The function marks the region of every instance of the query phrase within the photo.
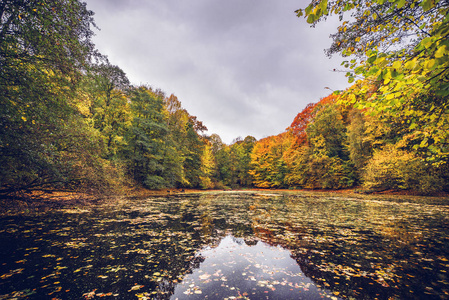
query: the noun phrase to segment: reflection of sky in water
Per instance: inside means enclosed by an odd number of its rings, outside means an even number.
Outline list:
[[[329,292],[318,288],[310,279],[305,276],[294,259],[290,258],[290,252],[279,246],[274,247],[262,242],[246,241],[229,235],[222,239],[217,247],[213,248],[208,247],[197,254],[203,261],[200,266],[185,278],[181,284],[177,285],[171,299],[232,299],[236,298],[253,299],[321,299],[325,298],[338,299]]]

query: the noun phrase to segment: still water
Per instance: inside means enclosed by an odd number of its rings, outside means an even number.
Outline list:
[[[0,220],[0,299],[285,299],[449,299],[449,200],[405,197],[357,196],[345,197],[334,194],[251,192],[224,192],[177,195],[139,199],[133,198],[86,208],[73,208],[41,213],[2,216]]]

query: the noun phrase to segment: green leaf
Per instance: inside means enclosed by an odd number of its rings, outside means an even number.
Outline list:
[[[311,12],[313,7],[311,4],[305,8],[305,14],[308,16]]]
[[[327,0],[324,0],[320,2],[320,7],[323,12],[327,10],[328,2]]]
[[[317,17],[313,14],[309,14],[307,19],[307,23],[311,24],[314,23],[314,22],[316,18]]]
[[[427,11],[430,10],[433,6],[434,8],[435,4],[434,0],[424,0],[421,5],[424,11]]]
[[[406,0],[399,0],[398,5],[397,3],[397,7],[398,9],[403,7],[406,3]]]
[[[420,43],[422,45],[427,49],[433,44],[433,39],[431,37],[427,37],[423,39]]]
[[[439,89],[436,92],[437,95],[445,97],[449,96],[449,84],[445,84],[441,85]]]
[[[380,57],[379,59],[378,57],[374,63],[381,67],[382,67],[386,66],[387,62],[386,58],[384,57]]]
[[[367,59],[367,63],[371,64],[377,59],[377,55],[373,55],[371,56]]]
[[[430,59],[432,60],[427,61],[426,65],[426,69],[432,70],[431,69],[435,66],[436,60],[434,59]]]

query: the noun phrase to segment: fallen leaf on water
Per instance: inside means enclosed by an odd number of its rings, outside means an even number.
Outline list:
[[[143,287],[145,286],[143,285],[137,285],[133,286],[129,291],[128,289],[128,292],[138,290]]]

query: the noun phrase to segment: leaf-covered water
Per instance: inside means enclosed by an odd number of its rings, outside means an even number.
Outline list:
[[[289,193],[224,192],[220,193],[189,194],[145,199],[128,199],[112,204],[94,206],[87,209],[68,209],[37,214],[6,216],[0,219],[0,299],[95,299],[103,297],[111,299],[368,299],[443,299],[449,298],[449,208],[444,201],[430,203],[424,199],[393,199],[332,197],[308,193]]]

